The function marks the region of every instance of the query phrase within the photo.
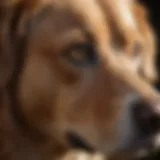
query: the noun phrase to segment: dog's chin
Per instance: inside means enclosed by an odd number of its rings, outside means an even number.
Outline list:
[[[74,149],[78,149],[86,151],[89,153],[93,153],[99,151],[105,154],[107,153],[107,155],[111,155],[111,156],[115,154],[122,156],[123,155],[124,157],[128,157],[128,154],[130,154],[131,158],[138,159],[145,158],[152,154],[153,148],[155,153],[155,149],[153,145],[154,140],[153,137],[138,137],[133,141],[128,141],[128,145],[121,146],[121,147],[116,149],[110,150],[110,152],[108,152],[104,149],[105,150],[100,150],[95,147],[91,146],[87,141],[78,135],[75,134],[70,132],[70,134],[68,131],[67,138],[69,143]]]
[[[109,155],[118,155],[126,157],[128,157],[128,153],[129,155],[129,157],[135,159],[147,158],[148,157],[154,153],[158,151],[159,145],[155,144],[155,142],[159,142],[160,140],[160,135],[150,136],[140,134],[135,136],[134,139],[132,136],[132,139],[126,139],[125,143],[124,143],[120,145],[116,148],[109,146],[108,147],[106,143],[106,149],[103,145],[103,149],[97,148],[88,143],[84,138],[74,133],[70,132],[67,133],[67,138],[70,145],[72,147],[75,149],[78,149],[86,151],[90,153],[99,152]]]

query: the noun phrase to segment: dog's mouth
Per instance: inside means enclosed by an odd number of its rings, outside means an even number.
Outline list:
[[[87,143],[83,138],[76,134],[72,132],[67,132],[66,137],[68,142],[70,146],[76,149],[80,149],[84,150],[88,152],[94,152],[94,148],[89,144],[88,145],[88,141]]]
[[[146,105],[139,105],[141,106],[136,105],[136,109],[134,106],[133,109],[134,109],[132,113],[133,113],[134,121],[136,126],[135,130],[137,131],[135,137],[131,140],[130,138],[129,143],[122,147],[125,147],[123,148],[118,148],[115,150],[115,154],[118,150],[118,153],[122,153],[123,155],[126,153],[131,153],[135,158],[136,159],[147,157],[151,155],[156,154],[159,150],[160,152],[160,116],[156,114],[149,109],[152,108]],[[75,149],[80,149],[84,150],[88,152],[93,152],[97,151],[97,148],[93,147],[90,143],[86,142],[88,141],[80,135],[75,133],[75,132],[70,131],[66,133],[66,138],[69,145]]]
[[[131,155],[128,157],[135,159],[140,159],[150,157],[151,155],[153,156],[157,154],[159,150],[160,146],[154,143],[157,141],[160,141],[160,134],[158,134],[154,136],[149,136],[149,137],[144,135],[139,137],[138,139],[134,140],[134,142],[130,143],[130,145],[126,147],[115,151],[115,155],[116,154],[123,156],[122,155],[126,157],[127,155],[127,158],[129,153]],[[97,149],[92,146],[84,139],[80,136],[72,132],[67,132],[66,137],[69,144],[69,145],[75,149],[85,150],[86,151],[90,153],[92,153],[96,151],[96,150]]]

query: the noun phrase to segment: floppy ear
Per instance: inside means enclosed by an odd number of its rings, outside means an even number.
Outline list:
[[[12,74],[13,66],[14,57],[12,53],[12,48],[9,41],[9,21],[10,3],[6,0],[2,0],[0,3],[0,89],[1,89],[6,86],[9,81],[10,78]]]
[[[18,4],[23,5],[24,8],[30,10],[34,9],[38,3],[39,2],[41,1],[39,0],[11,0],[11,3],[13,6],[20,5]]]
[[[0,3],[0,89],[6,87],[10,80],[12,76],[14,71],[17,63],[17,59],[19,58],[16,52],[17,45],[18,42],[16,42],[16,31],[18,27],[19,23],[17,25],[17,20],[18,22],[20,17],[21,11],[26,10],[30,12],[36,6],[37,2],[40,2],[37,0],[1,0]],[[18,45],[22,45],[20,44],[18,44]]]

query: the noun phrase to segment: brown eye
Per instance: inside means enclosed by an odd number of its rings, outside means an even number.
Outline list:
[[[93,65],[97,63],[97,58],[96,53],[92,45],[88,44],[76,44],[72,46],[68,49],[67,50],[64,55],[65,55],[65,57],[68,61],[70,63],[75,66],[80,67],[89,66]]]

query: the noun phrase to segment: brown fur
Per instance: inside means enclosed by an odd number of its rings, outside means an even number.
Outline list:
[[[156,37],[151,25],[148,23],[146,23],[147,19],[149,22],[149,15],[146,10],[143,6],[139,4],[135,4],[133,7],[134,12],[136,20],[137,20],[138,24],[138,29],[141,33],[144,39],[144,43],[146,47],[144,51],[142,63],[142,72],[144,76],[145,77],[152,81],[156,81],[157,79],[157,73],[155,67],[155,58],[157,46],[156,47],[157,40],[156,42]]]
[[[110,3],[112,2],[106,0],[102,0],[102,7],[107,6],[106,12],[110,15],[111,19],[113,22],[114,27],[118,28],[119,33],[121,38],[122,38],[125,51],[126,55],[128,55],[132,58],[136,57],[136,55],[142,55],[143,59],[142,57],[143,64],[141,67],[143,76],[147,79],[152,82],[156,81],[157,77],[157,72],[156,74],[154,63],[154,59],[156,52],[156,38],[152,29],[152,28],[148,22],[149,22],[148,17],[149,19],[148,14],[146,10],[139,2],[134,0],[130,0],[112,1],[114,3]],[[132,18],[132,22],[130,22],[131,20]],[[129,17],[128,19],[126,18]]]
[[[105,15],[107,14],[102,8],[96,0],[79,1],[73,0],[62,1],[58,0],[21,0],[20,2],[12,1],[5,9],[5,16],[0,25],[1,29],[0,54],[4,59],[0,58],[0,82],[1,92],[0,129],[0,159],[7,160],[47,160],[58,159],[67,152],[70,148],[66,138],[66,132],[71,131],[76,133],[84,138],[88,143],[102,151],[105,154],[111,153],[105,145],[116,145],[118,141],[116,134],[118,119],[120,113],[124,107],[123,103],[126,96],[135,89],[145,99],[152,103],[158,100],[159,96],[149,83],[139,75],[138,71],[134,69],[134,61],[126,57],[124,49],[119,57],[110,43],[111,38],[110,23]],[[71,54],[65,53],[66,49],[75,44],[75,42],[79,44],[92,44],[100,60],[98,64],[94,67],[81,67],[77,68],[72,65],[64,58],[62,54]],[[141,20],[136,22],[141,26]],[[128,65],[123,67],[122,63]],[[95,15],[98,19],[95,22]],[[145,21],[144,25],[149,24]],[[48,6],[48,10],[44,9]]]

